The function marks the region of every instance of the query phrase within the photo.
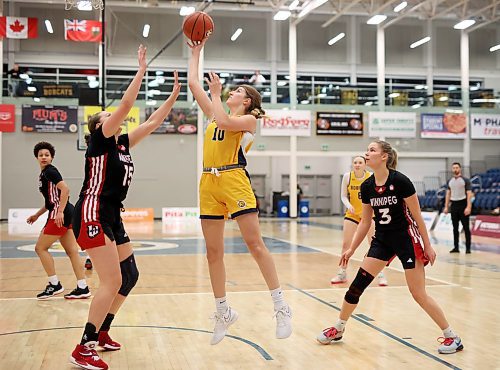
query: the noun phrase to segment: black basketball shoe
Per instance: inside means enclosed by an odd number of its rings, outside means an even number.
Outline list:
[[[65,290],[59,281],[57,285],[53,285],[50,283],[46,286],[45,290],[37,295],[37,299],[41,300],[50,298],[63,292]]]
[[[89,290],[88,286],[84,288],[83,289],[77,286],[74,290],[64,296],[65,299],[83,299],[87,298],[91,296],[90,290]]]

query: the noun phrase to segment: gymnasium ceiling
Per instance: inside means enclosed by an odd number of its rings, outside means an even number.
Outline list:
[[[299,0],[299,6],[292,12],[292,16],[297,16],[305,7],[310,6],[315,2],[323,3],[308,14],[296,20],[300,21],[312,15],[321,15],[325,20],[325,24],[330,24],[340,16],[345,15],[371,16],[377,14],[383,14],[389,17],[386,22],[395,22],[406,17],[424,20],[431,19],[446,19],[456,21],[467,19],[476,19],[476,25],[470,29],[476,29],[488,24],[500,24],[500,0],[407,0],[407,6],[402,10],[395,13],[394,8],[404,0]],[[106,0],[106,7],[115,10],[123,10],[142,9],[146,11],[173,10],[179,9],[183,6],[192,6],[199,10],[203,9],[209,12],[213,10],[228,11],[266,12],[275,13],[280,10],[288,10],[293,0],[207,0],[203,1],[175,0]],[[32,4],[47,4],[64,6],[64,0],[4,0],[4,11],[12,3],[25,5]]]

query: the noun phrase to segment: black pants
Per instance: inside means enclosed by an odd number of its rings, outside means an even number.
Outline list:
[[[466,241],[466,250],[470,250],[471,246],[471,234],[469,224],[469,216],[464,216],[464,211],[467,206],[467,199],[457,201],[451,201],[450,211],[453,227],[454,245],[455,249],[459,249],[459,222],[462,223]]]

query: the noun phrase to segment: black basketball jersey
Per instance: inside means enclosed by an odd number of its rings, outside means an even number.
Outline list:
[[[85,173],[85,177],[80,195],[81,198],[89,198],[86,206],[95,211],[98,206],[98,201],[103,200],[116,204],[120,204],[126,197],[127,193],[134,171],[134,165],[129,150],[129,141],[128,134],[119,135],[117,142],[114,136],[105,139],[102,130],[102,125],[91,134],[86,154]]]
[[[61,175],[55,166],[49,164],[42,170],[39,176],[39,190],[42,194],[44,198],[45,202],[45,207],[49,212],[49,219],[53,219],[56,215],[59,208],[60,202],[60,190],[56,186],[59,182],[63,180]]]
[[[382,186],[376,186],[374,174],[361,184],[361,196],[363,204],[370,204],[374,211],[377,232],[391,230],[407,230],[410,224],[414,225],[415,221],[411,217],[410,212],[403,199],[412,196],[416,191],[410,179],[402,173],[394,170],[389,170],[389,175],[386,183]]]

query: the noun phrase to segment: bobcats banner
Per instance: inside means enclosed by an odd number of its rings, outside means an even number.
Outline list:
[[[77,106],[40,106],[22,105],[22,131],[27,132],[47,132],[56,133],[67,132],[76,133],[78,128],[77,126],[78,108]]]
[[[140,111],[138,107],[133,107],[127,116],[122,124],[122,134],[128,133],[132,131],[139,126],[140,120]],[[84,118],[85,122],[88,122],[89,118],[93,115],[102,111],[101,107],[97,106],[84,106]],[[117,110],[116,106],[106,108],[106,111],[111,113]],[[87,134],[89,133],[87,126],[88,125],[84,125],[84,133]]]
[[[263,136],[311,136],[311,129],[312,123],[311,112],[307,110],[287,110],[271,109],[266,111],[266,116],[260,120],[260,134]]]

